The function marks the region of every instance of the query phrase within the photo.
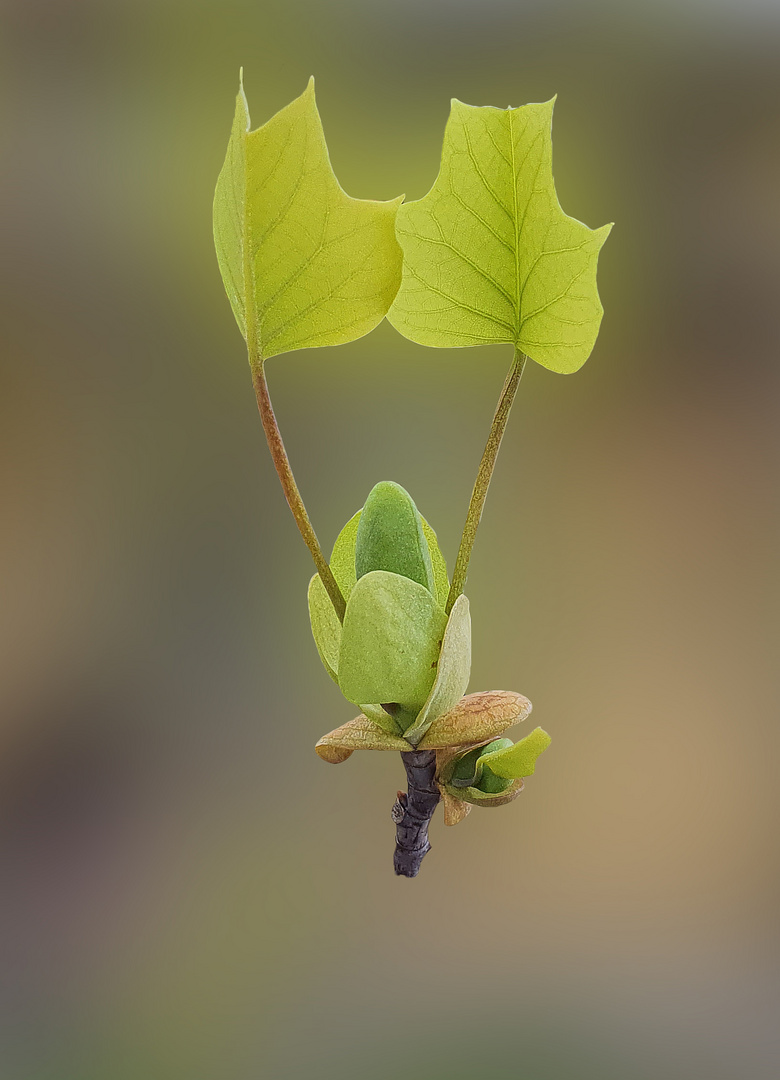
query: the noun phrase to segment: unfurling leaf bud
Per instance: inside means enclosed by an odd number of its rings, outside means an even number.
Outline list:
[[[358,579],[375,570],[389,571],[417,582],[436,596],[436,590],[430,551],[423,529],[421,517],[413,500],[406,490],[395,482],[385,481],[375,485],[368,497],[362,511],[357,532],[355,551],[355,571]]]
[[[539,727],[528,736],[516,744],[504,737],[460,752],[440,751],[440,768],[437,776],[440,786],[448,795],[472,804],[484,806],[498,806],[514,800],[523,788],[523,778],[533,773],[536,759],[550,743],[550,737]]]
[[[507,738],[500,738],[484,747],[480,761],[482,768],[482,775],[475,787],[487,794],[499,794],[505,791],[511,785],[512,781],[498,776],[491,770],[489,762],[492,754],[497,751],[509,748],[513,746],[512,740]]]
[[[464,755],[455,766],[451,781],[454,787],[463,788],[472,787],[487,794],[498,794],[504,792],[510,785],[512,781],[496,776],[490,769],[487,762],[492,753],[512,747],[512,740],[505,738],[501,738],[475,749]]]

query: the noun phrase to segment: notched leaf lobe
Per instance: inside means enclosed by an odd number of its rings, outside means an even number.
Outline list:
[[[306,347],[342,344],[363,336],[380,323],[395,295],[400,279],[401,256],[393,226],[401,198],[387,202],[353,199],[344,192],[333,172],[315,99],[313,78],[302,95],[257,129],[251,131],[247,101],[241,84],[227,154],[217,185],[214,202],[214,236],[221,273],[237,322],[250,348],[259,359]]]
[[[574,372],[587,360],[595,341],[603,312],[596,287],[596,258],[612,226],[593,230],[562,212],[553,182],[551,126],[554,101],[506,109],[468,106],[454,98],[444,137],[440,174],[425,198],[401,206],[396,227],[404,255],[402,286],[388,316],[400,333],[424,345],[447,347],[506,342],[557,373]]]

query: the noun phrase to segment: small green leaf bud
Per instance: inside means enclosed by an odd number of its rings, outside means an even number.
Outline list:
[[[469,787],[474,780],[478,761],[483,751],[483,747],[479,747],[466,754],[458,760],[454,767],[451,780],[454,786],[459,787]]]
[[[513,741],[508,738],[499,738],[481,748],[481,754],[483,757],[499,750],[506,749],[513,745]]]
[[[376,484],[370,493],[363,508],[358,526],[355,553],[355,571],[358,579],[371,571],[380,570],[391,572],[415,581],[436,596],[436,589],[429,547],[423,529],[421,517],[413,500],[403,487],[393,482],[386,481]]]
[[[475,785],[477,789],[487,794],[498,794],[510,787],[513,782],[512,780],[499,777],[494,774],[487,763],[490,755],[482,758],[482,774],[478,781]]]

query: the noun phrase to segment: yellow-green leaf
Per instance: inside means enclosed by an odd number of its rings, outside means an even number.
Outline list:
[[[400,199],[384,202],[352,199],[342,189],[333,173],[311,81],[302,95],[252,132],[243,84],[240,89],[226,158],[218,180],[214,201],[214,236],[220,270],[237,322],[252,351],[264,358],[302,348],[342,344],[367,334],[381,321],[398,289],[401,257],[393,229]]]
[[[423,532],[427,541],[431,557],[434,578],[436,598],[440,606],[445,607],[449,592],[449,581],[445,559],[438,545],[437,535],[425,519],[421,517]]]
[[[573,373],[587,360],[595,342],[603,312],[596,286],[597,255],[612,225],[593,230],[562,212],[553,182],[551,128],[553,101],[507,109],[472,107],[454,99],[444,139],[440,174],[429,193],[421,200],[404,204],[398,212],[397,231],[404,254],[402,286],[387,317],[402,334],[421,344],[442,348],[508,342],[553,372]]]
[[[326,670],[333,680],[338,684],[338,661],[341,639],[341,624],[330,599],[318,574],[316,574],[310,580],[308,590],[308,606],[313,637],[321,660]]]
[[[346,599],[349,595],[356,582],[355,553],[357,533],[362,510],[358,510],[349,520],[340,532],[334,544],[330,561],[330,567]]]
[[[507,779],[516,779],[529,776],[534,773],[537,758],[551,744],[551,738],[542,728],[536,728],[531,733],[511,747],[494,752],[482,759],[483,768],[488,769],[497,776]]]

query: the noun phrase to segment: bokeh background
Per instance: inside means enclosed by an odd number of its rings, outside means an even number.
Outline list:
[[[780,7],[769,0],[4,0],[0,68],[2,287],[0,621],[0,1075],[9,1080],[423,1080],[507,1076],[524,1080],[758,1080],[779,1074],[777,609],[780,220]],[[615,220],[599,269],[606,316],[594,356],[574,378],[528,366],[494,481],[469,576],[475,641],[472,689],[521,689],[554,741],[518,803],[493,814],[477,810],[455,831],[432,825],[433,850],[415,882],[393,878],[390,806],[403,775],[396,755],[357,755],[336,770],[313,755],[314,740],[351,714],[317,660],[306,617],[307,553],[286,510],[262,437],[244,354],[212,255],[210,201],[227,140],[240,64],[256,125],[301,92],[313,72],[336,174],[354,197],[422,197],[435,177],[450,97],[502,106],[557,97],[554,170],[563,207],[592,226]],[[404,341],[387,324],[348,347],[297,352],[268,365],[272,392],[301,488],[326,547],[378,479],[396,479],[412,492],[452,563],[477,463],[509,358],[508,349],[429,350]]]

